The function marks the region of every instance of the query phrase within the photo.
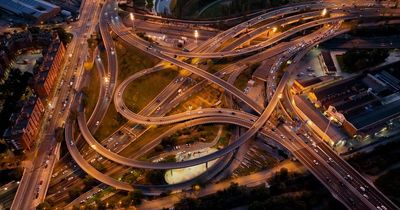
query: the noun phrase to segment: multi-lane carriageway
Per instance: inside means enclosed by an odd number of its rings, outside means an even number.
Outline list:
[[[134,35],[127,36],[124,34],[120,37],[131,44],[160,58],[190,71],[204,78],[209,81],[217,84],[253,108],[258,113],[262,115],[259,117],[253,116],[243,112],[232,110],[205,110],[201,113],[197,112],[188,117],[184,114],[162,118],[153,118],[137,115],[131,112],[123,104],[118,112],[122,113],[129,112],[126,116],[139,123],[146,124],[160,124],[184,121],[197,118],[201,123],[219,122],[236,124],[250,129],[247,132],[232,144],[221,150],[215,153],[196,160],[177,163],[162,163],[164,164],[145,163],[121,157],[115,156],[115,153],[111,153],[107,150],[103,150],[101,145],[96,145],[96,141],[91,135],[86,125],[86,121],[82,112],[82,106],[78,113],[78,123],[85,140],[89,142],[90,146],[95,150],[106,157],[117,162],[131,166],[158,169],[187,167],[211,160],[222,156],[228,154],[256,133],[260,132],[265,135],[276,138],[272,132],[263,132],[264,126],[277,104],[288,80],[291,76],[290,73],[285,73],[268,105],[265,109],[254,102],[235,88],[219,78],[193,66],[182,62],[173,58],[172,56],[157,49],[153,50],[148,49],[149,44]],[[354,191],[355,186],[351,185],[352,196],[359,198],[363,203],[358,205],[358,209],[368,208],[372,209],[382,204],[390,208],[397,209],[394,205],[383,196],[378,191],[374,194],[379,203],[373,204],[361,196],[359,192]],[[288,33],[296,33],[307,28],[328,23],[335,23],[342,20],[359,18],[361,16],[351,15],[333,18],[322,21],[314,21],[305,26],[299,26],[294,29],[290,29]],[[73,141],[72,136],[68,133],[72,131],[70,122],[67,126],[66,139],[76,161],[82,167],[85,161],[84,159],[79,159],[78,155],[79,151],[73,149]],[[326,39],[327,35],[319,34],[309,43],[310,47]],[[120,186],[119,189],[131,190],[132,186],[122,186],[120,182],[116,182],[110,179],[106,183],[115,186]],[[122,27],[120,23],[113,23],[109,24],[116,34],[121,34],[120,27]],[[309,50],[309,46],[304,49],[299,49],[299,53],[293,63],[294,64]],[[223,32],[224,36],[218,36],[213,40],[218,40],[222,41],[236,32]],[[245,23],[248,25],[256,24],[260,18],[258,17]],[[93,171],[87,172],[96,178],[104,176]],[[211,56],[212,54],[201,53],[193,55],[193,57]],[[356,208],[351,204],[339,198],[344,204],[350,208]],[[316,157],[318,160],[318,154],[313,154],[312,151],[304,157]],[[238,51],[226,51],[232,54],[222,55],[224,56],[235,56]],[[120,94],[114,94],[114,101],[122,100],[117,96]],[[369,16],[373,18],[373,14],[366,13],[363,17]],[[341,166],[347,170],[355,170],[346,166]],[[244,29],[234,27],[231,31],[240,30]],[[115,57],[112,48],[109,56]],[[334,172],[331,168],[327,167],[327,170]],[[309,166],[312,172],[314,166]],[[218,43],[211,40],[211,44]],[[192,53],[185,53],[188,57]],[[301,159],[301,154],[296,155]],[[362,182],[363,178],[357,177]],[[112,14],[111,10],[108,14]],[[288,68],[287,72],[291,72]],[[263,16],[261,19],[267,17]]]

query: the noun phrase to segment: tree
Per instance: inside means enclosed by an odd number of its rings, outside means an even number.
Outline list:
[[[154,149],[156,150],[154,151],[160,152],[164,150],[164,147],[161,145],[157,145]]]
[[[99,162],[95,162],[94,166],[96,169],[97,170],[100,172],[105,172],[106,170],[106,168],[103,163]]]
[[[153,0],[146,0],[146,7],[148,10],[152,10],[154,6]]]
[[[106,210],[107,209],[106,205],[103,201],[99,200],[97,200],[95,201],[96,205],[96,209],[101,210]]]
[[[81,189],[78,187],[75,187],[71,188],[68,192],[68,193],[70,200],[71,201],[75,199],[80,196],[81,192]]]
[[[85,190],[88,189],[89,189],[98,183],[97,182],[93,177],[92,177],[88,175],[87,174],[83,180],[82,180],[85,186],[84,185]]]
[[[172,136],[162,139],[161,144],[163,147],[171,147],[176,145],[177,141],[177,137],[173,136]]]
[[[148,181],[153,184],[165,184],[164,174],[164,170],[151,170],[147,172],[146,176]]]
[[[179,201],[179,202],[175,204],[174,209],[177,210],[185,210],[196,209],[199,205],[199,200],[192,198],[183,198],[183,199]]]
[[[282,169],[281,167],[279,174],[282,179],[287,179],[288,177],[288,169],[284,167]]]
[[[170,155],[166,156],[162,162],[176,162],[176,158],[175,155]]]
[[[51,209],[52,207],[47,201],[45,201],[41,203],[37,206],[37,208],[39,210]]]
[[[65,45],[71,42],[73,35],[70,33],[66,32],[64,28],[58,27],[56,28],[55,29],[60,39]]]
[[[116,113],[118,114],[114,116],[116,117],[114,117],[117,122],[121,124],[125,123],[126,121],[126,120],[120,113]]]
[[[58,142],[62,142],[64,139],[64,129],[61,127],[57,127],[55,131],[55,137],[57,141]]]
[[[143,195],[142,191],[137,189],[133,190],[135,191],[129,193],[128,196],[130,196],[130,200],[131,199],[133,204],[136,205],[140,205],[142,203]]]

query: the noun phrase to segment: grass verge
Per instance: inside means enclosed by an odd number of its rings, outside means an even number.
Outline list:
[[[178,74],[178,72],[173,70],[167,69],[150,74],[143,77],[139,78],[128,85],[123,95],[123,98],[128,108],[137,114],[141,110],[163,90]]]
[[[121,83],[125,79],[129,76],[144,69],[150,68],[158,63],[159,59],[150,56],[138,49],[124,45],[122,42],[117,40],[115,44],[118,58],[118,69],[119,67],[117,85]],[[113,133],[117,129],[128,121],[124,118],[115,110],[113,101],[110,106],[100,126],[95,134],[96,139],[100,140],[107,137]]]

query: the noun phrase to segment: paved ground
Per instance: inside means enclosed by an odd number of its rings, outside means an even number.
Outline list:
[[[216,160],[209,161],[208,166],[204,163],[199,165],[194,166],[185,168],[175,169],[168,170],[165,174],[165,181],[169,184],[171,184],[180,183],[198,176],[207,170],[207,167],[211,167],[217,160],[216,158]],[[188,160],[197,158],[216,152],[217,150],[213,148],[208,148],[197,151],[184,153],[177,156],[185,156],[181,159],[183,160]]]

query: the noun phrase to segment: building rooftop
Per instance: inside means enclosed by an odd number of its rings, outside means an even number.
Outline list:
[[[306,96],[301,96],[295,95],[294,98],[296,104],[301,110],[315,125],[319,127],[320,130],[325,131],[329,123],[329,120],[320,112],[316,109],[315,108],[311,102],[307,100]],[[336,127],[332,125],[328,129],[326,133],[331,139],[335,144],[346,136]]]
[[[400,109],[399,111],[400,104],[400,100],[396,101],[388,104],[387,105],[379,106],[375,108],[366,109],[365,112],[359,114],[354,116],[350,116],[347,120],[353,124],[356,128],[361,129],[370,127],[381,122],[383,122],[400,115]]]
[[[330,51],[324,50],[322,52],[321,50],[321,55],[324,61],[327,68],[328,72],[335,72],[337,71],[335,66],[334,63],[334,62],[330,53]]]
[[[60,11],[60,7],[58,7],[58,6],[42,0],[0,0],[0,8],[8,12],[13,13],[20,16],[24,16],[33,17],[37,19],[42,19],[44,15],[45,16],[51,13],[59,12]]]
[[[304,87],[306,87],[314,85],[323,81],[321,77],[315,77],[311,78],[304,79],[298,80],[296,80],[298,83]]]

